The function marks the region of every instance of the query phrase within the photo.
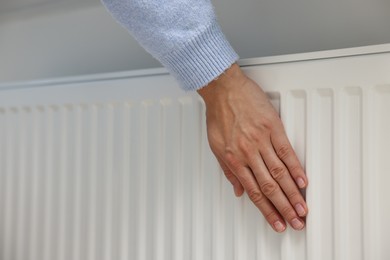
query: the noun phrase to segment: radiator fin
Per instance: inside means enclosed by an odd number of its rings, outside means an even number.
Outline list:
[[[40,104],[28,106],[3,106],[0,110],[0,223],[0,260],[88,260],[133,259],[146,260],[161,259],[230,260],[253,259],[284,260],[313,259],[390,259],[385,237],[390,231],[387,223],[390,213],[386,205],[390,192],[386,184],[390,182],[387,150],[390,145],[390,128],[388,112],[390,108],[390,85],[367,86],[359,86],[307,88],[301,87],[279,90],[268,93],[272,103],[280,113],[290,140],[309,176],[310,185],[306,195],[310,210],[305,231],[297,232],[289,228],[285,234],[276,234],[246,196],[235,198],[230,184],[225,178],[208,146],[204,104],[199,98],[193,96],[77,103]]]

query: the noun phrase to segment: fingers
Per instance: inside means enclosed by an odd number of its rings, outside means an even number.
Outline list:
[[[283,217],[294,229],[299,230],[303,229],[304,223],[302,219],[298,215],[296,211],[293,207],[286,195],[289,196],[287,192],[283,188],[283,186],[280,186],[276,180],[272,177],[262,159],[259,155],[251,159],[250,166],[259,184],[260,189],[263,194],[268,198]],[[289,199],[294,201],[295,205],[299,204],[303,207],[306,207],[303,198],[301,197],[295,184],[292,180],[287,178],[288,174],[287,170],[280,168],[276,168],[277,174],[280,174],[280,180],[286,188],[289,193],[294,195]]]
[[[210,84],[198,91],[205,102],[206,106],[207,131],[210,147],[219,160],[226,176],[233,185],[236,195],[241,195],[244,189],[252,201],[260,210],[274,229],[280,232],[287,228],[284,219],[296,229],[304,228],[304,222],[298,215],[305,216],[308,210],[303,198],[300,193],[298,188],[305,188],[308,182],[303,170],[287,138],[280,118],[259,86],[240,72],[238,66],[233,66],[214,84]]]
[[[276,232],[282,232],[286,229],[286,225],[282,217],[274,206],[267,198],[260,189],[256,180],[251,171],[246,167],[242,167],[241,169],[237,169],[237,177],[243,186],[251,200],[262,213],[264,217],[265,217],[267,221]]]
[[[252,155],[249,160],[249,167],[245,167],[244,164],[231,155],[226,157],[226,164],[242,185],[253,203],[258,207],[275,231],[280,232],[284,231],[285,227],[284,220],[285,218],[295,230],[300,230],[304,228],[304,221],[300,218],[283,191],[279,185],[270,174],[259,153],[251,153]],[[290,178],[289,189],[293,191],[295,187],[296,195],[292,196],[292,200],[302,205],[307,212],[303,199],[300,195],[295,183]]]
[[[261,150],[261,154],[271,177],[277,182],[287,197],[290,203],[294,208],[300,217],[306,216],[308,211],[305,201],[293,179],[289,171],[284,164],[278,157],[273,149],[271,143]],[[264,171],[266,169],[261,169]]]
[[[303,169],[289,141],[283,129],[284,128],[278,128],[271,136],[271,141],[277,156],[287,167],[289,172],[300,189],[301,188],[306,188],[308,184],[308,181]]]
[[[244,192],[244,189],[240,182],[236,177],[226,165],[222,160],[217,157],[217,159],[226,177],[230,182],[233,186],[234,192],[237,197],[241,197]]]

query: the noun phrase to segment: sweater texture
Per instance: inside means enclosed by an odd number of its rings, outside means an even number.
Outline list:
[[[116,20],[129,31],[140,44],[152,55],[163,64],[176,79],[184,90],[196,90],[206,85],[221,74],[234,63],[238,60],[238,56],[225,37],[217,21],[211,0],[101,0],[105,6]]]

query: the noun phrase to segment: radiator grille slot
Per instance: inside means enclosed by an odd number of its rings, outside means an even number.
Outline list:
[[[385,236],[390,230],[387,223],[390,218],[389,195],[389,180],[388,148],[390,144],[390,84],[317,87],[311,85],[296,87],[276,87],[268,92],[272,102],[280,113],[288,135],[309,177],[310,186],[306,194],[310,212],[304,233],[289,229],[283,234],[276,234],[266,223],[247,197],[235,199],[231,186],[225,178],[208,147],[203,104],[195,95],[182,93],[155,97],[126,95],[126,86],[133,83],[133,78],[82,84],[75,86],[61,86],[0,92],[0,99],[5,101],[0,110],[0,254],[1,260],[54,260],[165,259],[169,260],[198,259],[228,260],[251,259],[285,260],[290,259],[388,259],[390,255]],[[145,78],[146,83],[164,81],[167,75]],[[35,92],[31,102],[18,102],[17,96],[25,100]],[[88,99],[85,93],[102,92]],[[62,101],[58,97],[62,92],[65,96]],[[113,95],[107,97],[110,87]],[[138,84],[143,79],[136,78]]]

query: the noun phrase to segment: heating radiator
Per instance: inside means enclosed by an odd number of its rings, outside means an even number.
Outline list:
[[[0,85],[0,260],[253,260],[348,260],[390,260],[389,234],[390,229],[390,44],[349,49],[245,60],[241,64],[246,73],[264,88],[280,114],[291,142],[305,168],[310,184],[306,196],[310,210],[305,231],[294,231],[290,228],[283,234],[274,233],[246,195],[235,199],[231,186],[225,178],[208,147],[205,128],[204,105],[196,94],[182,92],[171,77],[162,69]]]

